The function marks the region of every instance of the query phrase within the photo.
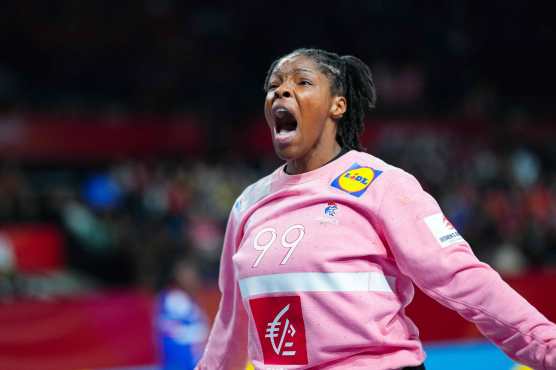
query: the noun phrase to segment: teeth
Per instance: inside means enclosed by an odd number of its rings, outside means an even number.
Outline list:
[[[280,107],[275,110],[275,116],[280,119],[284,118],[289,112],[288,110],[282,107]]]

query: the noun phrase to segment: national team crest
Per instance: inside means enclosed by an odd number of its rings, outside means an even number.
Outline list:
[[[339,223],[338,219],[336,216],[339,209],[338,205],[335,201],[331,200],[332,201],[328,201],[323,213],[320,217],[317,218],[317,221],[319,221],[320,225],[330,225],[328,224],[336,225]]]
[[[346,171],[332,181],[331,186],[335,187],[359,198],[364,193],[371,184],[383,171],[372,169],[374,168],[360,166],[359,164],[355,163]]]
[[[329,217],[333,217],[335,216],[338,209],[337,203],[333,201],[329,201],[324,211],[325,216]]]
[[[287,296],[285,297],[268,297],[252,299],[249,302],[254,319],[263,352],[264,360],[264,364],[295,365],[303,365],[308,364],[306,344],[305,330],[300,300],[300,296]]]

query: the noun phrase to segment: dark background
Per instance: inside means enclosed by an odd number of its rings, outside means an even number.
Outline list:
[[[376,70],[378,81],[389,78],[402,78],[403,74],[417,75],[421,85],[419,96],[401,108],[383,100],[378,112],[398,115],[408,111],[418,114],[465,114],[465,102],[477,95],[489,95],[488,113],[503,115],[509,111],[521,109],[537,117],[553,117],[552,102],[555,78],[553,46],[556,40],[553,13],[556,7],[551,2],[499,1],[484,2],[455,0],[424,4],[408,1],[339,2],[335,3],[306,1],[272,3],[245,1],[239,3],[191,1],[46,1],[3,2],[0,38],[2,46],[2,100],[6,110],[59,112],[149,112],[166,113],[188,111],[240,120],[259,111],[262,85],[267,68],[275,58],[298,47],[313,46],[358,56]]]

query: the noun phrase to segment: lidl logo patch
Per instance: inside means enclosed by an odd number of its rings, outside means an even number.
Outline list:
[[[354,196],[359,197],[365,192],[370,185],[383,171],[372,169],[374,168],[360,166],[359,164],[355,163],[346,171],[332,181],[331,186],[335,187],[348,193]]]

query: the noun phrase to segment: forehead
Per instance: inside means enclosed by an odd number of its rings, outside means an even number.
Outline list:
[[[301,72],[305,72],[317,74],[322,74],[316,62],[311,58],[303,55],[296,54],[283,57],[277,64],[272,71],[272,75],[287,75]]]

